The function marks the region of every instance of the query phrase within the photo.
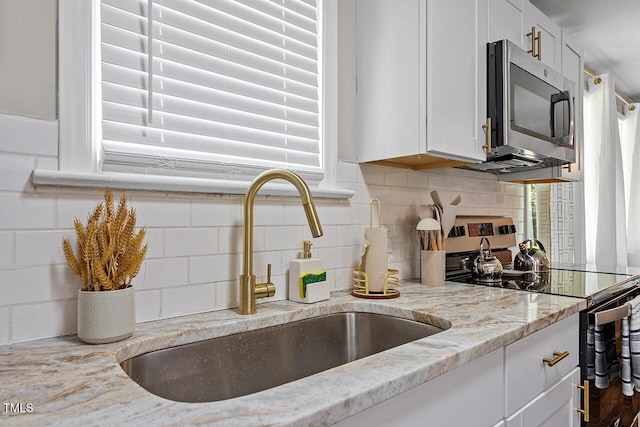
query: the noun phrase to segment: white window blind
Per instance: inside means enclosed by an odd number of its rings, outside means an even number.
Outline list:
[[[102,135],[103,170],[182,175],[212,175],[216,177],[252,177],[260,170],[277,167],[294,170],[313,183],[322,179],[323,172],[320,127],[318,17],[317,0],[101,0]]]

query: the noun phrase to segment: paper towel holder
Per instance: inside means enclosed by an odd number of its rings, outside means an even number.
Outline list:
[[[370,202],[370,228],[373,228],[373,206],[377,201],[378,207],[378,228],[381,228],[381,203],[379,199],[375,198],[372,198]]]
[[[384,277],[382,291],[371,292],[369,286],[369,278],[366,272],[357,269],[353,271],[353,287],[351,292],[353,296],[371,299],[385,299],[396,298],[400,296],[398,285],[399,280],[397,276],[400,272],[396,269],[388,269]],[[376,202],[378,205],[378,228],[382,228],[381,223],[381,203],[379,199],[373,198],[370,202],[370,228],[373,228],[373,207]]]
[[[399,270],[395,269],[388,269],[387,274],[385,275],[383,291],[381,292],[369,292],[369,286],[368,275],[363,271],[357,269],[353,271],[353,287],[351,293],[353,296],[370,299],[390,299],[399,297],[401,292],[397,289],[399,280],[397,276],[399,274]]]

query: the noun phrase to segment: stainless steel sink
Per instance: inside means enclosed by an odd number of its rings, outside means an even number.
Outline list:
[[[277,386],[422,338],[441,332],[442,328],[419,322],[385,315],[359,312],[342,312],[216,338],[142,354],[123,361],[120,365],[130,377],[149,392],[167,399],[183,402],[207,402],[223,400],[250,394]]]

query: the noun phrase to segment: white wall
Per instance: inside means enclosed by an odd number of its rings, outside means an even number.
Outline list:
[[[57,0],[0,0],[0,113],[18,114],[31,117],[52,120],[57,118],[56,100],[57,82],[57,65],[56,61],[57,51]]]
[[[7,115],[0,114],[0,312],[0,344],[73,333],[76,329],[76,295],[81,283],[68,271],[61,248],[62,237],[73,237],[73,217],[84,219],[102,197],[102,191],[64,188],[34,188],[31,183],[32,169],[57,169],[57,121],[25,118],[20,116],[40,117],[31,102],[26,112],[19,105],[11,104]],[[214,196],[153,192],[127,192],[128,197],[138,212],[138,224],[148,228],[149,253],[139,276],[134,279],[138,322],[192,313],[236,307],[241,245],[241,196]],[[523,230],[524,208],[523,185],[498,183],[492,175],[454,169],[422,172],[376,166],[362,166],[344,161],[338,163],[338,185],[356,192],[351,200],[317,200],[316,205],[325,233],[321,239],[314,239],[313,254],[321,258],[335,289],[348,289],[351,285],[351,271],[358,263],[364,228],[369,225],[369,201],[374,196],[382,201],[382,223],[390,228],[393,241],[389,267],[399,268],[401,278],[419,277],[419,253],[415,230],[417,221],[416,206],[430,202],[429,192],[437,188],[445,202],[459,192],[463,195],[460,214],[513,215],[518,229]],[[256,208],[255,271],[260,276],[266,275],[266,263],[272,263],[277,300],[286,298],[286,277],[289,261],[297,256],[302,240],[310,238],[302,208],[296,198],[258,197]],[[344,159],[350,159],[355,145],[353,126],[355,122],[353,64],[347,64],[339,70],[341,92],[339,145]],[[55,92],[45,91],[40,94],[48,105],[55,104]],[[23,0],[1,0],[0,5],[13,5],[12,13],[25,10],[15,4]],[[353,0],[349,0],[346,16],[340,27],[353,16]],[[16,63],[11,75],[19,75],[26,65]],[[39,21],[23,21],[26,27],[39,25]],[[56,116],[50,112],[43,115],[50,119]],[[1,26],[6,18],[0,17]]]

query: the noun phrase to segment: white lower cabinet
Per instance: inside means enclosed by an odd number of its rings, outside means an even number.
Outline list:
[[[580,414],[575,410],[580,407],[580,391],[577,387],[580,382],[580,368],[576,368],[568,374],[558,383],[542,393],[531,402],[511,416],[506,419],[505,427],[576,427],[580,426]]]
[[[342,427],[396,426],[499,427],[578,427],[582,417],[575,409],[581,408],[580,373],[578,366],[578,348],[579,332],[578,315],[576,314],[503,348],[499,349],[404,393],[363,411],[337,424]]]
[[[538,395],[556,384],[578,365],[579,341],[579,329],[578,316],[572,316],[507,346],[505,350],[506,413],[507,417],[524,406]],[[552,360],[552,367],[542,359]],[[559,360],[554,364],[554,359]]]
[[[504,406],[504,396],[503,349],[498,349],[472,362],[355,415],[337,424],[341,427],[369,427],[373,426],[416,427],[438,426],[459,427],[493,426],[503,418]]]

